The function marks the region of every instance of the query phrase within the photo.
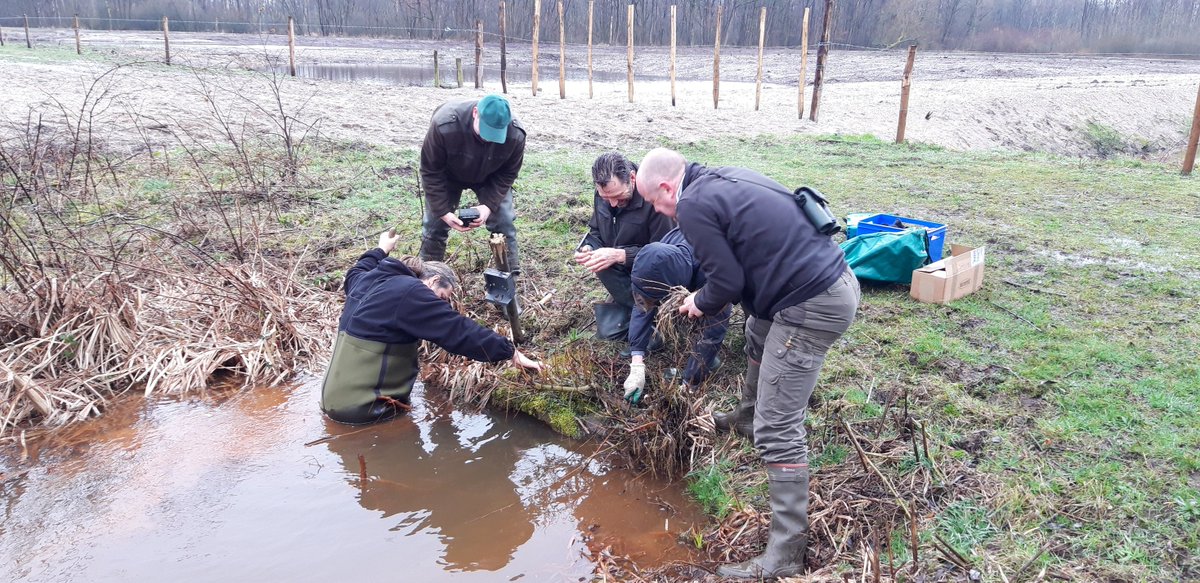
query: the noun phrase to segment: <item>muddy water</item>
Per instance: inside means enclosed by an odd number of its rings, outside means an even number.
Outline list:
[[[385,64],[339,63],[309,63],[299,62],[296,66],[296,76],[343,82],[376,82],[412,86],[427,86],[432,84],[434,77],[432,64],[425,66]],[[531,81],[530,66],[507,70],[507,81],[515,83],[527,83]],[[454,87],[457,81],[454,63],[450,62],[448,67],[443,64],[440,68],[441,87]],[[544,85],[557,83],[558,67],[539,67],[539,77]],[[593,71],[593,80],[597,82],[626,81],[625,75],[608,72]],[[474,86],[474,66],[464,63],[464,85]],[[586,70],[567,69],[566,74],[568,80],[587,80]],[[494,84],[499,81],[499,70],[487,70],[485,81]],[[273,73],[288,74],[287,65],[273,67]],[[640,80],[650,80],[655,78],[639,75]]]
[[[245,391],[198,402],[123,400],[100,419],[29,441],[26,450],[6,451],[0,461],[0,581],[224,580],[573,581],[591,578],[593,552],[609,547],[645,568],[690,557],[687,547],[676,542],[680,534],[704,519],[675,487],[602,466],[584,445],[561,439],[531,418],[464,413],[418,390],[410,416],[367,428],[342,426],[323,419],[317,407],[319,388],[312,383],[292,388]]]

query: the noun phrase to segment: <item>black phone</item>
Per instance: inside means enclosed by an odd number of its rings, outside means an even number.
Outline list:
[[[465,226],[469,226],[481,217],[479,210],[473,207],[468,207],[457,210],[457,217]]]

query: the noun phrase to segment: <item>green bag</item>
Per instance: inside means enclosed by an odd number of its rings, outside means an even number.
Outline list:
[[[881,232],[859,235],[840,244],[846,259],[855,275],[859,279],[879,283],[888,283],[911,284],[913,271],[927,264],[929,260],[926,230],[919,228],[913,228],[900,232]]]

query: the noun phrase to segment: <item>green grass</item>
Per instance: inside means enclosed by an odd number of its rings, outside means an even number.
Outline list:
[[[731,463],[727,460],[722,460],[715,464],[694,470],[687,478],[688,482],[687,488],[690,495],[699,503],[706,513],[719,518],[723,517],[736,505],[731,493],[732,489]]]

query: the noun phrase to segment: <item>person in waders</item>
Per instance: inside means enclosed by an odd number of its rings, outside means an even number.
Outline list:
[[[380,234],[378,247],[364,253],[347,273],[344,284],[346,302],[340,321],[332,358],[323,382],[320,407],[329,418],[342,423],[363,424],[388,419],[407,408],[410,392],[419,372],[418,351],[421,339],[433,342],[449,352],[485,362],[497,362],[511,359],[514,364],[536,372],[541,370],[541,363],[522,354],[507,338],[481,326],[453,309],[449,301],[459,286],[455,272],[446,264],[409,257],[399,259],[388,257],[400,238],[390,231]]]
[[[720,576],[745,579],[772,579],[803,574],[809,531],[808,511],[809,489],[808,450],[804,423],[807,406],[828,350],[850,327],[861,298],[860,286],[838,246],[807,217],[790,190],[760,173],[737,167],[710,168],[686,161],[678,152],[659,147],[645,155],[637,175],[638,191],[660,212],[676,219],[684,236],[691,244],[708,281],[685,299],[679,311],[693,317],[716,314],[728,304],[740,301],[747,317],[745,327],[747,371],[740,404],[733,412],[713,415],[717,427],[750,437],[766,465],[772,518],[765,553],[740,564],[721,565]]]

